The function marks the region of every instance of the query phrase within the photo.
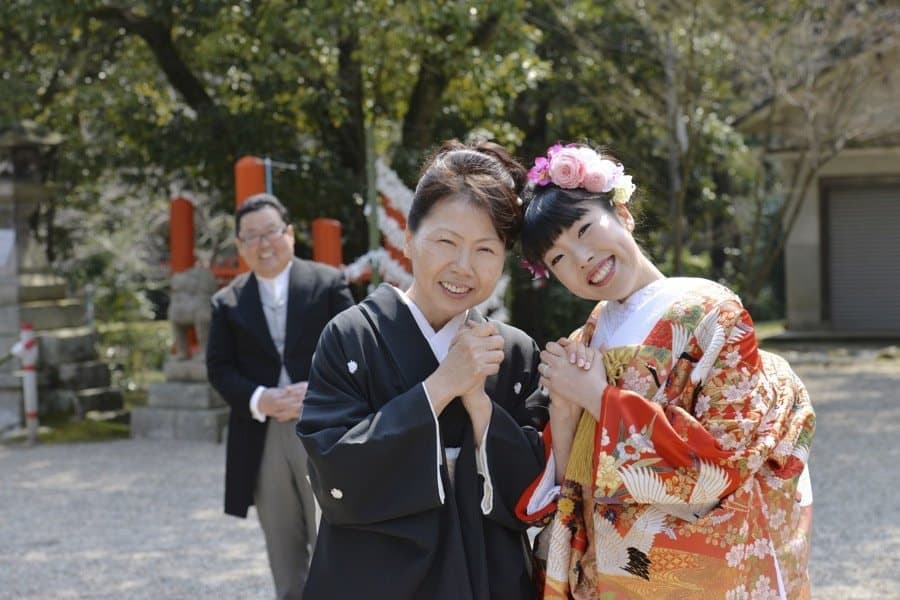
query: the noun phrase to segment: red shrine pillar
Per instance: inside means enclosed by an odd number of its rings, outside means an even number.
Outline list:
[[[316,218],[312,222],[313,260],[337,267],[342,266],[341,224],[338,220],[326,218]]]
[[[234,169],[235,178],[236,208],[239,207],[246,198],[254,194],[266,192],[266,181],[265,168],[263,160],[254,156],[245,156],[236,161]]]
[[[191,268],[195,263],[194,249],[195,238],[194,233],[194,207],[188,199],[182,196],[173,197],[170,204],[170,237],[169,241],[171,273],[177,273]]]
[[[339,221],[333,219],[319,218],[312,221],[313,260],[337,267],[342,265],[341,226]],[[244,156],[235,163],[235,192],[236,208],[240,206],[245,199],[254,194],[266,192],[267,187],[265,162],[261,159],[253,156]],[[244,272],[249,269],[243,260],[239,258],[239,271]]]
[[[195,260],[194,206],[185,196],[175,196],[170,203],[170,237],[169,241],[170,255],[170,269],[172,274],[188,270],[194,266]],[[195,329],[191,326],[187,333],[187,340],[192,353],[196,350],[198,342]]]
[[[236,161],[234,168],[235,186],[235,208],[239,207],[248,196],[267,191],[266,181],[265,164],[260,158],[253,156],[245,156]],[[246,272],[249,268],[240,256],[238,272]]]

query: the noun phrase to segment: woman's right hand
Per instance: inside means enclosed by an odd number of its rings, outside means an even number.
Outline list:
[[[440,413],[453,398],[463,395],[477,387],[483,385],[486,378],[497,373],[504,356],[504,340],[497,332],[496,327],[490,323],[477,323],[465,322],[451,342],[448,355],[435,372],[426,379],[424,384],[436,413]]]

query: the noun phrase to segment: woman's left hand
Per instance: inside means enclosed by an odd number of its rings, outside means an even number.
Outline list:
[[[599,420],[600,400],[607,385],[605,368],[600,356],[596,356],[594,351],[570,340],[560,340],[548,343],[545,350],[541,352],[541,364],[538,369],[541,375],[540,384],[548,390],[552,401],[557,398],[581,406]],[[578,366],[578,357],[583,357],[582,366]],[[569,360],[574,353],[576,357],[574,363]]]

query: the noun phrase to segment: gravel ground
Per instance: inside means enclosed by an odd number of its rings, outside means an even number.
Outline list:
[[[263,538],[253,509],[245,521],[222,514],[224,447],[206,443],[127,441],[47,446],[28,448],[0,448],[0,598],[118,598],[141,599],[180,598],[271,598],[274,594],[270,579]]]
[[[262,536],[254,511],[246,521],[224,516],[221,509],[224,447],[201,443],[134,441],[25,447],[0,446],[0,598],[269,598],[273,596]],[[818,416],[818,429],[812,452],[811,465],[816,509],[811,573],[815,599],[900,598],[900,502],[897,495],[900,483],[900,411],[900,360],[876,361],[870,356],[846,356],[822,366],[823,356],[786,352],[810,389]]]
[[[811,453],[810,464],[814,495],[813,551],[810,568],[814,599],[900,599],[900,468],[900,361],[854,364],[810,367],[801,365],[796,368],[810,390],[817,415],[817,429]]]

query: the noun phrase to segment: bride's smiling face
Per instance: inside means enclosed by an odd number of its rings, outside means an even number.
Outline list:
[[[586,213],[563,231],[543,256],[543,262],[569,291],[582,298],[596,301],[607,300],[623,300],[648,282],[652,266],[642,253],[633,236],[634,218],[624,205],[610,211],[595,203],[585,204]]]

